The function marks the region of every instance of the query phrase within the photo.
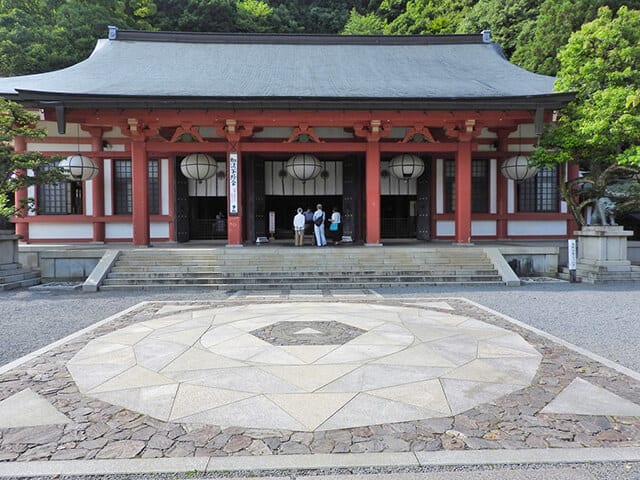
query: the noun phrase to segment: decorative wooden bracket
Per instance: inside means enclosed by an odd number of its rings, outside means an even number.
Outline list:
[[[391,132],[391,124],[388,122],[383,124],[381,120],[372,120],[368,123],[363,123],[355,124],[353,128],[355,136],[365,138],[370,142],[374,142],[378,141],[382,138],[389,136]]]
[[[434,138],[429,129],[423,125],[417,124],[412,128],[408,129],[407,133],[403,139],[398,143],[406,143],[411,142],[424,143],[422,142],[431,143],[438,143]]]
[[[189,124],[183,124],[177,128],[172,137],[169,141],[171,143],[175,143],[182,139],[182,135],[189,135],[195,139],[199,143],[204,143],[204,140],[200,134],[197,128]]]
[[[144,141],[151,137],[159,136],[159,127],[146,124],[136,118],[128,118],[126,124],[122,124],[120,125],[122,133],[130,137],[134,141]]]
[[[445,132],[447,136],[458,139],[460,141],[470,141],[471,139],[480,135],[482,130],[482,125],[474,119],[468,119],[463,122],[449,123],[445,124]]]
[[[295,128],[290,136],[284,143],[292,143],[297,141],[302,143],[307,142],[310,140],[316,143],[325,143],[318,136],[314,129],[307,124],[301,124],[296,128]]]
[[[236,119],[227,119],[224,124],[220,124],[215,126],[216,131],[219,136],[226,138],[229,143],[235,144],[241,140],[241,138],[250,137],[253,135],[255,125],[251,124],[246,124],[238,125]]]

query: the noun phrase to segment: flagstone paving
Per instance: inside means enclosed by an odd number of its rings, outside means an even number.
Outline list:
[[[206,302],[145,304],[0,375],[0,461],[57,460],[71,459],[423,451],[439,450],[574,447],[640,446],[640,381],[462,299],[400,300],[353,296],[292,298],[283,295]]]

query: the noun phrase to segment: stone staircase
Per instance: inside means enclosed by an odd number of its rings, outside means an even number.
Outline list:
[[[8,263],[0,265],[0,291],[33,286],[41,283],[40,274],[24,267],[17,263]]]
[[[347,247],[305,248],[261,246],[242,248],[202,248],[122,250],[99,289],[132,289],[204,287],[232,290],[379,288],[383,287],[443,285],[506,284],[482,248],[466,247]]]
[[[578,270],[577,275],[577,281],[580,282],[594,284],[600,284],[620,282],[631,281],[640,282],[640,266],[636,265],[630,265],[627,271],[613,271],[603,268],[599,270],[591,271],[584,271]],[[566,267],[562,267],[558,274],[558,278],[569,281],[570,279],[570,270]]]

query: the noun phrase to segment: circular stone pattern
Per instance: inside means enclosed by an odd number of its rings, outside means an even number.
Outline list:
[[[541,355],[519,335],[466,316],[443,312],[446,304],[438,301],[438,310],[413,306],[398,307],[381,304],[324,303],[307,302],[261,304],[208,308],[166,306],[154,319],[128,326],[91,341],[66,364],[82,393],[165,421],[251,428],[302,431],[327,430],[416,420],[454,415],[529,385],[540,363]]]

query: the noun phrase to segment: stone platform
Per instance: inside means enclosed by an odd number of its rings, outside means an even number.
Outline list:
[[[143,303],[56,344],[44,352],[0,368],[0,474],[36,464],[55,470],[56,461],[151,459],[188,459],[230,457],[260,462],[268,457],[305,455],[305,461],[339,465],[343,454],[403,454],[428,455],[439,452],[467,451],[526,452],[558,448],[569,452],[617,447],[638,453],[640,444],[640,374],[577,351],[549,336],[461,298],[398,300],[345,294],[328,296],[308,294],[280,296],[242,294],[220,302]],[[363,464],[375,464],[373,457],[361,456]]]

